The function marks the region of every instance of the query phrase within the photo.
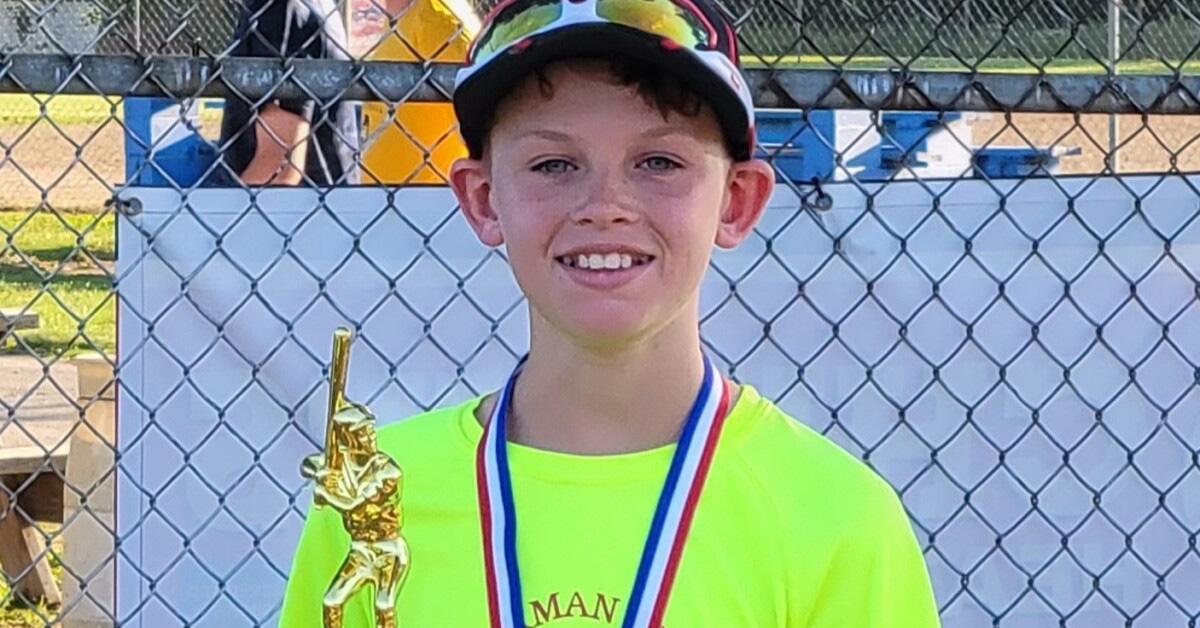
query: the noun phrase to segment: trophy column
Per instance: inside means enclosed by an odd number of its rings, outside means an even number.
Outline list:
[[[343,524],[350,537],[350,549],[327,589],[323,602],[325,628],[340,628],[343,624],[344,605],[351,596],[366,587],[368,596],[374,590],[373,606],[377,628],[396,627],[395,601],[407,575],[410,561],[407,545],[401,534],[402,519],[401,502],[402,471],[397,463],[377,448],[375,417],[366,406],[346,400],[345,393],[352,333],[341,326],[334,332],[330,376],[330,387],[324,452],[305,457],[301,467],[302,476],[314,482],[314,504],[319,508],[332,508],[340,513]]]

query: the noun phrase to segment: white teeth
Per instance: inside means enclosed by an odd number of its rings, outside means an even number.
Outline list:
[[[635,266],[640,266],[648,263],[652,260],[652,256],[642,255],[634,255],[616,252],[605,254],[579,254],[575,256],[563,256],[557,259],[565,265],[582,269],[609,270],[625,269]]]

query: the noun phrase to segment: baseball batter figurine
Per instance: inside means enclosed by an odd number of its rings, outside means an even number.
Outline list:
[[[363,588],[374,587],[376,624],[377,628],[396,628],[394,601],[408,571],[409,563],[408,547],[401,535],[401,469],[388,455],[379,451],[376,441],[375,418],[367,407],[345,400],[345,386],[349,355],[350,331],[340,327],[335,333],[330,382],[330,413],[327,425],[326,451],[304,458],[301,475],[314,481],[314,506],[330,506],[339,513],[350,538],[349,551],[323,597],[323,623],[326,628],[341,628],[344,624],[344,606],[348,599]]]
[[[778,406],[750,383],[727,378],[701,342],[701,286],[716,248],[731,249],[752,238],[776,185],[771,165],[755,156],[753,92],[742,74],[732,20],[714,0],[504,0],[487,16],[458,75],[452,100],[468,156],[453,163],[443,203],[457,206],[480,244],[503,250],[527,306],[528,351],[491,391],[390,423],[378,431],[378,448],[405,469],[404,537],[420,560],[396,601],[396,620],[408,626],[450,628],[935,628],[939,622],[932,586],[911,522],[893,487],[860,460]],[[341,523],[327,508],[310,508],[290,572],[280,622],[286,628],[317,628],[322,616],[320,598],[346,552]],[[709,316],[706,325],[751,325],[764,337],[758,357],[793,347],[831,345],[830,330],[774,315],[763,319]],[[750,375],[764,369],[777,378],[812,378],[781,360],[745,358],[732,354]],[[344,607],[345,626],[371,627],[374,608],[356,595]],[[496,341],[494,351],[459,352],[450,359],[495,358],[517,344],[511,337]],[[805,391],[823,380],[791,381],[794,407],[804,408]],[[408,212],[432,200],[416,194],[396,200]],[[447,307],[440,329],[453,334],[455,320]]]

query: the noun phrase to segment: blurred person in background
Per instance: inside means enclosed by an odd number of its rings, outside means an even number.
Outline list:
[[[235,96],[226,99],[220,137],[221,157],[231,177],[223,183],[253,185],[313,185],[322,187],[359,184],[360,128],[356,104],[345,100],[321,102],[310,99],[284,99],[271,97],[255,100]],[[350,59],[350,43],[341,13],[335,0],[244,0],[229,56],[299,59]]]
[[[459,133],[451,102],[411,102],[391,103],[374,101],[363,103],[364,141],[362,167],[363,183],[446,185],[451,163],[468,155]],[[351,4],[352,49],[354,56],[371,60],[459,64],[464,62],[471,40],[479,31],[480,19],[467,0],[348,0]]]

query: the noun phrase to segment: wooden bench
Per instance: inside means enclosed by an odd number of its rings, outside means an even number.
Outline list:
[[[63,519],[63,481],[68,453],[66,446],[61,446],[49,454],[39,446],[0,448],[0,527],[0,565],[16,599],[32,605],[42,601],[48,604],[62,604],[62,595],[53,578],[44,536],[36,527],[35,522],[61,523]],[[13,509],[12,498],[15,494],[17,509]]]
[[[37,329],[40,325],[40,318],[38,312],[28,311],[22,312],[21,309],[13,308],[0,309],[0,333],[4,333],[10,330],[25,329]]]
[[[40,317],[38,313],[31,311],[22,312],[22,309],[10,308],[0,309],[0,346],[4,346],[11,337],[10,331],[26,329],[38,329],[40,326]]]

